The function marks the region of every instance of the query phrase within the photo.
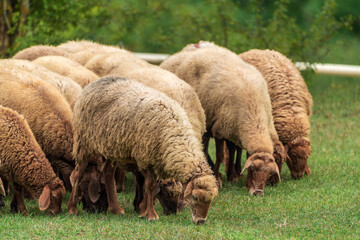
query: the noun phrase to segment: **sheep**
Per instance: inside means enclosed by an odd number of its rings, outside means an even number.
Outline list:
[[[55,170],[63,180],[67,189],[71,190],[70,175],[74,168],[75,162],[72,155],[73,145],[73,136],[72,113],[69,105],[60,93],[50,84],[35,78],[27,72],[18,70],[12,71],[0,72],[0,104],[5,107],[9,107],[15,110],[24,116],[28,123],[37,141],[43,150]],[[100,184],[95,172],[90,172],[91,169],[84,174],[90,175],[91,182],[87,185],[90,192],[99,192],[101,194],[89,200],[93,200],[86,205],[93,206],[89,210],[98,208],[102,203],[97,200],[106,193],[98,188]],[[100,160],[92,159],[95,162]]]
[[[69,105],[57,89],[50,84],[35,77],[27,72],[17,69],[13,72],[2,72],[0,76],[0,85],[2,90],[0,93],[0,104],[6,107],[12,108],[24,116],[28,123],[37,141],[47,156],[51,163],[56,165],[59,162],[63,162],[70,166],[74,167],[74,161],[72,155],[73,136],[72,131],[72,112]],[[69,185],[69,177],[71,172],[70,167],[65,172],[61,171],[67,188]]]
[[[269,93],[272,105],[274,122],[280,140],[283,144],[288,155],[286,162],[290,170],[292,177],[296,179],[300,178],[305,174],[311,174],[307,161],[312,151],[310,145],[311,145],[309,137],[310,129],[310,123],[309,119],[311,115],[311,110],[313,101],[305,82],[300,73],[290,59],[278,52],[271,50],[261,50],[253,49],[239,55],[241,59],[254,66],[261,72],[267,83]]]
[[[65,98],[69,104],[72,110],[75,103],[82,91],[82,87],[77,83],[71,79],[67,77],[62,76],[54,72],[53,72],[42,66],[26,60],[12,59],[5,59],[0,61],[0,66],[4,67],[4,71],[6,67],[10,71],[17,71],[17,69],[26,71],[34,75],[42,80],[47,82],[51,84],[57,88]]]
[[[113,75],[114,76],[124,76],[128,78],[134,79],[167,95],[178,102],[184,109],[188,115],[191,123],[199,140],[205,131],[205,115],[200,102],[193,88],[175,75],[156,66],[149,64],[126,50],[110,53],[99,54],[89,60],[85,67],[93,71],[101,76]],[[160,199],[162,194],[169,197],[167,201],[163,198],[160,202],[167,213],[176,213],[175,202],[178,193],[177,188],[178,183],[171,185],[172,181],[160,182],[160,189],[164,189],[159,193]],[[136,211],[138,208],[136,202],[139,203],[139,199],[135,198],[134,204]],[[166,190],[172,190],[172,192],[166,192]],[[161,186],[163,183],[167,186]],[[169,204],[163,204],[167,202]]]
[[[60,56],[67,56],[67,52],[58,48],[54,46],[42,45],[37,45],[25,49],[19,52],[12,57],[14,59],[21,59],[25,60],[32,61],[38,58],[38,57],[45,56],[53,55]]]
[[[234,53],[224,48],[214,45],[210,47],[199,48],[195,51],[186,50],[171,56],[163,62],[160,66],[166,69],[176,63],[179,67],[171,69],[179,77],[193,86],[198,95],[206,115],[207,134],[215,138],[217,159],[214,171],[221,187],[221,180],[218,172],[223,155],[223,145],[225,140],[230,152],[234,151],[236,146],[246,150],[249,156],[242,171],[248,170],[247,182],[246,184],[250,194],[255,195],[263,195],[266,182],[269,178],[276,182],[280,181],[279,170],[273,155],[279,157],[281,163],[284,158],[284,149],[277,136],[271,113],[271,104],[265,81],[256,68],[244,62]],[[274,145],[280,154],[274,154]],[[180,62],[178,56],[182,59]]]
[[[85,87],[87,85],[91,82],[97,80],[99,77],[93,72],[76,62],[72,60],[65,57],[59,56],[44,56],[32,61],[35,63],[41,65],[46,68],[63,76],[69,77],[79,84],[81,87]]]
[[[25,119],[15,111],[9,108],[0,106],[0,176],[5,179],[13,183],[13,190],[14,192],[11,204],[11,210],[27,215],[28,213],[25,207],[21,191],[23,186],[33,196],[39,199],[39,207],[42,211],[47,210],[47,213],[56,214],[61,212],[61,201],[65,194],[65,188],[63,183],[55,174],[49,162],[40,147],[31,131],[29,126]]]
[[[77,165],[71,176],[73,187],[68,204],[68,213],[77,214],[76,204],[78,183],[87,164],[88,156],[92,154],[101,154],[106,161],[103,171],[110,212],[123,215],[124,211],[119,205],[116,195],[114,183],[114,173],[116,165],[125,168],[135,165],[145,176],[145,182],[147,189],[146,195],[141,205],[145,205],[146,212],[141,212],[140,216],[145,217],[149,220],[159,219],[153,207],[153,193],[156,183],[155,178],[167,179],[172,177],[187,185],[185,192],[185,198],[191,198],[190,209],[192,213],[192,222],[199,224],[204,223],[211,203],[218,193],[215,179],[202,151],[201,143],[197,138],[185,112],[178,103],[165,95],[134,80],[118,77],[105,77],[88,85],[74,108],[74,148],[73,153],[77,161]]]

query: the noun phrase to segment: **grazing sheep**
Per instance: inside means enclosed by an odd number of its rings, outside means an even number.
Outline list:
[[[254,49],[239,55],[243,60],[256,67],[262,74],[267,83],[272,105],[272,111],[275,127],[279,136],[280,141],[283,143],[288,155],[286,162],[291,172],[292,177],[296,179],[301,178],[305,173],[310,174],[311,172],[308,166],[307,161],[311,153],[310,141],[309,137],[310,129],[310,123],[309,119],[311,114],[312,98],[304,81],[300,73],[292,62],[286,57],[280,53],[272,50],[261,50]]]
[[[185,192],[185,198],[192,198],[190,205],[193,223],[201,224],[205,222],[211,202],[217,195],[217,188],[215,180],[202,152],[201,142],[197,138],[186,114],[179,104],[164,94],[141,84],[137,81],[116,77],[106,77],[90,84],[85,88],[81,97],[74,108],[74,155],[78,164],[71,176],[73,187],[68,205],[68,211],[73,214],[77,214],[76,208],[78,189],[78,183],[87,165],[87,158],[93,154],[100,154],[107,160],[103,169],[105,184],[110,210],[116,214],[123,214],[124,210],[118,204],[114,182],[114,173],[117,166],[125,168],[135,165],[145,176],[145,182],[147,193],[141,205],[145,205],[146,212],[140,212],[140,216],[145,217],[149,220],[159,219],[153,206],[153,193],[155,189],[157,178],[163,179],[174,178],[187,185]]]
[[[69,105],[61,94],[50,84],[35,78],[27,72],[18,70],[14,72],[0,72],[0,104],[6,107],[10,107],[24,116],[28,123],[37,141],[41,147],[55,170],[63,180],[67,189],[71,190],[70,175],[74,168],[75,162],[72,155],[73,145],[73,137],[72,112]],[[99,186],[98,179],[95,173],[88,171],[84,174],[89,174],[93,180],[89,186],[90,191],[101,193],[95,197],[100,198],[106,193],[100,191],[97,187]],[[96,205],[91,209],[97,208],[99,203],[96,198],[92,198],[93,201],[88,203],[87,206]]]
[[[58,48],[54,46],[41,45],[37,45],[25,49],[19,52],[13,56],[13,59],[21,59],[25,60],[32,61],[42,56],[56,55],[57,56],[67,56],[67,52]]]
[[[37,141],[42,148],[48,159],[53,164],[55,168],[59,169],[67,188],[71,187],[69,179],[74,163],[72,155],[73,142],[72,125],[72,112],[69,105],[64,98],[55,87],[48,83],[40,80],[27,72],[18,69],[14,72],[0,72],[0,87],[2,90],[0,93],[0,104],[13,109],[23,115],[27,121]],[[64,163],[69,167],[63,168],[63,164],[56,166],[59,162]]]
[[[223,145],[224,139],[230,151],[234,152],[236,146],[246,150],[249,156],[242,171],[248,168],[247,184],[250,194],[262,195],[265,187],[266,181],[270,178],[280,181],[278,167],[273,156],[274,152],[274,145],[279,146],[280,153],[279,157],[284,156],[283,147],[279,141],[275,130],[271,113],[271,104],[265,81],[256,68],[244,62],[235,54],[224,48],[214,45],[210,47],[199,48],[195,51],[186,50],[171,56],[162,63],[160,67],[174,66],[174,62],[179,66],[172,70],[176,75],[193,86],[198,95],[206,114],[206,123],[208,134],[215,138],[217,159],[214,171],[220,184],[219,167],[223,157]],[[178,61],[178,55],[182,60]]]
[[[25,207],[21,191],[23,186],[33,196],[39,199],[39,207],[41,211],[46,210],[53,215],[61,212],[61,201],[65,194],[65,188],[62,181],[56,176],[49,162],[45,156],[31,131],[29,126],[24,118],[16,112],[11,109],[0,106],[0,177],[5,179],[13,183],[13,198],[11,204],[12,211],[19,212],[27,215],[28,213]]]
[[[0,66],[2,66],[4,71],[17,71],[17,69],[23,70],[30,73],[44,81],[48,82],[57,88],[65,98],[69,104],[72,110],[75,103],[81,94],[82,90],[81,86],[70,78],[62,76],[54,72],[53,72],[42,66],[26,60],[12,59],[5,59],[0,61]]]
[[[93,72],[76,62],[68,58],[60,56],[46,56],[35,59],[33,62],[43,66],[50,70],[59,74],[70,78],[76,82],[82,87],[84,87],[93,81],[97,80],[99,77]]]

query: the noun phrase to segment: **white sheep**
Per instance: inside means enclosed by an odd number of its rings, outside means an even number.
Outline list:
[[[151,220],[158,218],[153,206],[153,193],[157,178],[164,179],[172,177],[187,185],[185,192],[185,198],[192,198],[190,205],[192,213],[192,221],[198,224],[205,222],[210,204],[217,194],[216,182],[203,154],[201,143],[195,134],[187,115],[177,102],[171,99],[164,94],[135,81],[117,77],[106,77],[92,83],[85,88],[81,97],[74,108],[74,155],[78,164],[71,176],[73,188],[68,205],[68,211],[74,214],[78,213],[76,208],[78,189],[78,183],[87,165],[87,157],[93,154],[100,154],[107,160],[103,170],[110,211],[116,214],[123,214],[124,210],[119,206],[116,195],[114,183],[114,172],[117,165],[126,168],[134,164],[145,176],[145,182],[147,189],[147,196],[141,204],[148,206],[139,215]]]
[[[215,138],[217,154],[217,159],[214,171],[220,183],[218,171],[223,157],[223,141],[225,140],[230,151],[234,152],[235,146],[245,149],[249,156],[243,170],[248,169],[247,186],[251,194],[262,195],[268,178],[280,180],[278,167],[273,156],[275,144],[280,151],[280,161],[283,161],[283,146],[279,141],[275,130],[271,112],[271,104],[265,80],[256,68],[242,61],[237,55],[226,49],[215,45],[207,45],[205,47],[194,50],[185,50],[166,59],[160,66],[167,69],[167,65],[179,77],[193,86],[198,95],[206,115],[206,125],[208,133]]]

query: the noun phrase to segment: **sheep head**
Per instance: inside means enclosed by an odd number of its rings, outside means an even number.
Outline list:
[[[39,198],[39,207],[41,211],[47,210],[46,211],[50,214],[54,215],[60,213],[61,213],[61,209],[62,199],[64,197],[65,193],[65,188],[63,182],[57,177],[49,183],[45,185]]]
[[[108,203],[105,189],[104,180],[101,176],[102,176],[101,171],[96,165],[91,164],[87,166],[87,167],[80,182],[79,187],[80,194],[83,205],[83,209],[89,212],[106,212],[108,207]]]
[[[281,173],[281,171],[283,163],[286,161],[287,157],[288,157],[285,149],[283,145],[280,141],[278,141],[274,143],[274,151],[273,156],[278,167],[279,171],[279,176]],[[280,180],[280,179],[277,174],[278,173],[276,173],[269,177],[268,183],[272,185],[277,184]]]
[[[300,178],[305,174],[309,174],[311,173],[310,169],[307,164],[307,160],[309,157],[312,151],[310,145],[310,141],[308,138],[304,137],[299,137],[289,142],[285,145],[285,149],[288,155],[287,161],[286,162],[290,170],[291,174],[291,175],[294,179],[298,179]]]
[[[192,215],[192,221],[196,224],[204,224],[206,220],[211,203],[218,194],[218,189],[214,175],[207,175],[192,179],[186,186],[184,194],[184,198],[189,201],[189,205]]]
[[[264,195],[264,190],[266,183],[270,177],[275,178],[276,182],[280,181],[280,175],[279,170],[274,158],[271,154],[267,153],[255,153],[247,159],[241,174],[248,168],[247,180],[246,185],[251,195]]]
[[[163,180],[159,181],[157,189],[155,194],[163,208],[163,211],[165,215],[176,214],[181,193],[183,188],[181,182],[177,181],[173,179],[165,179],[167,180]]]

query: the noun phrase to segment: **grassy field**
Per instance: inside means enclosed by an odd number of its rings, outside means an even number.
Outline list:
[[[266,187],[264,197],[253,197],[248,195],[245,186],[245,179],[241,179],[235,185],[225,182],[210,210],[207,223],[203,226],[197,226],[192,223],[189,208],[175,216],[165,216],[159,204],[155,206],[161,220],[150,222],[140,218],[133,210],[132,204],[134,187],[132,176],[128,175],[125,194],[119,194],[119,200],[126,212],[124,216],[115,216],[111,214],[90,214],[80,211],[78,216],[67,216],[66,211],[66,202],[69,197],[68,193],[63,204],[63,213],[54,217],[48,216],[39,210],[35,202],[26,201],[27,208],[30,213],[27,217],[10,213],[10,197],[6,198],[6,209],[2,209],[0,215],[0,239],[41,239],[45,238],[82,239],[96,239],[100,238],[121,239],[253,239],[261,238],[270,239],[360,239],[360,233],[360,115],[360,79],[322,76],[316,76],[309,88],[314,100],[311,136],[313,152],[308,162],[313,174],[300,180],[292,180],[288,168],[284,167],[281,184],[274,187]],[[212,145],[212,156],[214,150]]]

